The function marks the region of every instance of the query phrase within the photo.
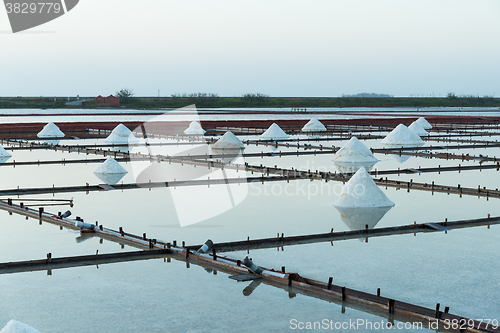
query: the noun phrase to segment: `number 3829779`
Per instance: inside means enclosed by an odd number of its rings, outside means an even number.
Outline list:
[[[17,14],[25,14],[32,13],[30,14],[39,13],[53,13],[57,14],[61,12],[62,8],[60,3],[4,3],[8,14],[14,13]]]

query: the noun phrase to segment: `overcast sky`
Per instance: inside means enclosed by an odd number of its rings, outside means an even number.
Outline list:
[[[75,8],[60,18],[22,33],[12,34],[5,8],[0,6],[0,96],[87,96],[111,94],[124,87],[132,88],[137,96],[157,96],[169,96],[175,93],[212,92],[226,97],[258,92],[274,96],[338,96],[363,92],[391,94],[397,96],[463,94],[500,96],[500,0],[341,0],[267,0],[263,1],[207,0],[81,0]]]

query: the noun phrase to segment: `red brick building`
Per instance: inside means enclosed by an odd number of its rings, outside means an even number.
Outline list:
[[[95,105],[99,105],[97,104],[108,106],[120,106],[120,102],[119,98],[112,95],[107,96],[109,97],[104,97],[100,95],[95,98]]]

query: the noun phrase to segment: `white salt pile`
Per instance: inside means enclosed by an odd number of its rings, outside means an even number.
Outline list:
[[[115,184],[119,181],[128,173],[126,169],[121,166],[114,158],[109,157],[106,161],[101,164],[94,172],[94,173],[99,179],[108,184]]]
[[[343,147],[336,152],[333,158],[335,162],[348,162],[369,163],[378,161],[373,155],[370,149],[368,148],[355,137],[352,137]]]
[[[427,136],[428,134],[428,133],[419,123],[415,121],[416,122],[411,123],[411,124],[408,128],[416,134],[420,136]]]
[[[423,117],[421,117],[416,120],[416,121],[422,128],[427,130],[428,129],[432,129],[432,125]]]
[[[108,174],[126,174],[127,170],[122,167],[114,158],[110,157],[108,157],[105,162],[104,162],[93,172],[95,173]]]
[[[111,133],[104,141],[105,142],[111,144],[134,144],[140,142],[127,127],[122,124],[120,124],[115,127]]]
[[[37,134],[37,137],[42,138],[60,138],[65,136],[65,135],[59,128],[59,127],[52,122],[49,122],[49,123],[45,125],[41,131]]]
[[[365,168],[360,168],[356,173],[343,187],[340,198],[332,205],[335,207],[393,207],[394,203],[390,200],[387,197],[377,186]]]
[[[400,147],[417,147],[421,146],[425,144],[423,140],[416,134],[403,124],[399,124],[396,128],[387,135],[380,143],[385,146]]]
[[[316,118],[312,118],[307,124],[306,123],[302,129],[303,132],[313,132],[326,131],[326,127],[317,119]]]
[[[0,145],[0,157],[11,157],[12,155],[8,152]]]
[[[192,121],[189,126],[184,132],[185,134],[190,135],[202,135],[206,132],[197,121]]]
[[[0,330],[0,333],[40,333],[39,331],[35,329],[30,326],[20,322],[12,319],[7,324],[7,325]]]
[[[285,140],[289,138],[289,136],[275,123],[274,123],[262,134],[261,134],[260,138],[264,140]]]
[[[218,149],[244,149],[245,147],[242,141],[237,138],[232,132],[228,131],[217,141],[217,142],[212,145],[213,148]]]

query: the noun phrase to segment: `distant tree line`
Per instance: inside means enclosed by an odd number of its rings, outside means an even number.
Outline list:
[[[382,94],[370,93],[362,92],[364,93],[360,93],[352,95],[347,95],[343,94],[342,97],[353,98],[361,97],[364,98],[391,98],[395,96],[387,94]]]
[[[500,98],[469,96],[460,96],[450,93],[445,97],[347,97],[273,97],[260,93],[250,93],[237,97],[222,97],[213,93],[205,93],[175,94],[170,97],[136,97],[131,89],[123,89],[117,92],[122,107],[131,108],[153,109],[168,108],[178,108],[195,103],[197,107],[210,108],[233,108],[257,107],[290,108],[327,107],[336,107],[340,108],[347,107],[500,107]],[[66,97],[0,97],[0,108],[58,108],[71,107],[65,105]],[[83,108],[95,108],[94,100],[83,103]]]
[[[388,98],[372,97],[332,97],[271,97],[261,94],[248,94],[238,97],[199,97],[199,95],[185,94],[172,97],[133,97],[126,106],[132,108],[179,108],[188,105],[194,104],[198,107],[209,108],[231,108],[260,107],[287,108],[330,107],[336,107],[340,108],[349,107],[500,107],[500,98],[494,98],[460,97],[453,98],[443,97],[414,97],[408,98],[392,97]]]

